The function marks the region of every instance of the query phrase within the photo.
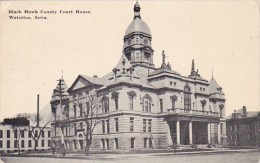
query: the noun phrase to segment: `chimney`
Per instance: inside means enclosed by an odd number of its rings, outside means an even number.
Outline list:
[[[243,116],[246,117],[247,115],[247,110],[245,106],[243,106]]]
[[[37,127],[39,127],[39,93],[37,96],[37,118],[36,116],[37,120],[36,118],[37,123]]]

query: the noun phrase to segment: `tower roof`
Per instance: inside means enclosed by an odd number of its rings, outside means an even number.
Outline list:
[[[209,93],[211,98],[224,98],[224,94],[225,95],[222,89],[223,88],[219,86],[219,85],[214,78],[213,76],[210,81],[209,88]]]
[[[61,84],[61,89],[62,93],[61,94],[63,99],[68,98],[69,95],[67,91],[68,89],[68,87],[66,83],[62,77],[60,80],[60,84],[59,82],[56,87],[53,91],[52,97],[51,98],[51,102],[58,101],[60,100],[60,86]]]
[[[134,7],[134,18],[133,20],[128,27],[125,33],[125,36],[129,35],[129,34],[137,32],[137,33],[141,33],[146,34],[151,36],[151,33],[149,28],[147,24],[141,19],[140,12],[141,9],[139,4],[138,3],[137,1]]]

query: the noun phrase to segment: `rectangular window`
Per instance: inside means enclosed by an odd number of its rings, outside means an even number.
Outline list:
[[[21,140],[21,148],[24,148],[24,140]]]
[[[7,140],[7,148],[10,148],[10,140]]]
[[[102,120],[102,133],[105,133],[105,120]]]
[[[3,130],[0,130],[0,138],[3,138]]]
[[[82,104],[79,104],[80,114],[80,116],[83,116],[83,109]]]
[[[45,143],[44,144],[44,140],[41,141],[41,146],[44,147]]]
[[[119,132],[118,119],[119,118],[115,118],[115,132]]]
[[[115,103],[115,110],[118,110],[118,98],[114,99]]]
[[[109,139],[106,139],[107,150],[108,148],[109,150]]]
[[[147,138],[144,138],[144,148],[147,148]]]
[[[220,126],[220,133],[223,134],[223,123],[221,123]]]
[[[130,131],[134,131],[134,117],[130,117]]]
[[[52,146],[51,145],[51,141],[49,139],[48,141],[48,147]]]
[[[18,132],[17,130],[14,130],[14,138],[17,138]]]
[[[18,141],[16,140],[14,140],[14,148],[17,148],[18,146]]]
[[[129,109],[132,110],[133,110],[133,96],[129,96]]]
[[[51,137],[51,131],[48,131],[48,137]]]
[[[0,140],[0,148],[4,147],[3,146],[3,142],[4,141]]]
[[[147,119],[143,119],[143,132],[146,132],[146,127],[147,129],[146,122],[147,124]]]
[[[24,130],[19,131],[21,132],[20,135],[21,133],[21,138],[24,138]]]
[[[160,111],[163,112],[163,99],[161,99],[159,100],[160,104]]]
[[[34,136],[35,138],[38,137],[38,130],[36,130]]]
[[[152,130],[152,120],[150,118],[148,121],[148,132],[151,132]]]
[[[77,135],[77,126],[75,122],[74,127],[74,135]]]
[[[102,139],[101,138],[102,148],[105,149],[105,141],[106,140]]]
[[[37,148],[38,146],[38,141],[35,142],[36,146]]]
[[[28,138],[31,138],[32,132],[30,129],[28,132]]]
[[[31,140],[28,140],[28,147],[32,147],[32,144]]]
[[[74,111],[74,116],[76,119],[77,115],[77,110],[76,105],[73,105]]]
[[[7,138],[10,138],[10,130],[7,130]]]
[[[114,138],[115,148],[116,149],[120,148],[118,146],[118,138]]]
[[[107,128],[107,133],[110,133],[110,125],[109,120],[106,120]]]
[[[131,145],[130,143],[130,146],[132,149],[135,148],[135,138],[131,138],[130,141]]]
[[[45,133],[43,129],[41,134],[42,136],[43,139],[45,137]]]

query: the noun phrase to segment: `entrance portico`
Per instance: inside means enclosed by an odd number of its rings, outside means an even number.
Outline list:
[[[171,146],[171,144],[180,144],[184,145],[193,144],[211,144],[212,142],[212,135],[216,135],[219,137],[215,138],[214,136],[214,143],[220,143],[219,138],[220,140],[220,136],[218,126],[218,119],[208,119],[193,117],[179,117],[175,116],[173,117],[169,117],[168,116],[167,121],[169,128],[169,132],[168,137],[169,135],[168,145]],[[212,124],[217,124],[217,129],[215,133],[215,131],[213,126],[215,126]]]

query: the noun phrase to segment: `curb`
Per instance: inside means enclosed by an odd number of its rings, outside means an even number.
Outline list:
[[[127,154],[126,156],[118,157],[109,157],[110,154],[105,154],[105,158],[104,155],[100,157],[98,155],[100,154],[96,154],[88,156],[83,156],[85,155],[79,156],[72,156],[66,155],[68,156],[54,155],[39,155],[41,154],[34,155],[30,155],[26,154],[18,155],[13,154],[5,155],[0,156],[3,157],[31,157],[50,158],[68,159],[93,160],[110,160],[119,159],[132,158],[136,156],[137,155],[145,157],[145,156],[150,157],[161,156],[165,156],[184,155],[205,155],[222,154],[239,153],[258,152],[259,152],[259,149],[253,149],[249,150],[230,150],[212,151],[194,152],[179,152],[173,153],[175,152],[169,153],[158,153],[140,154]],[[122,155],[120,154],[112,154],[115,155]],[[94,156],[96,157],[93,157]]]

